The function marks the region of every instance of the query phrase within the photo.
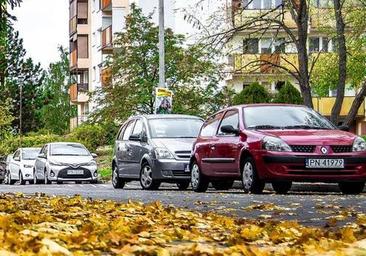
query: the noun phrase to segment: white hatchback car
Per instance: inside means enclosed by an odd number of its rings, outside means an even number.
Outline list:
[[[33,182],[33,172],[35,161],[41,149],[39,148],[19,148],[10,159],[7,170],[7,183],[12,185],[18,180],[21,185],[25,185],[27,180],[31,185]]]
[[[96,154],[91,154],[85,146],[79,143],[64,142],[62,143],[50,143],[45,145],[41,150],[36,161],[34,168],[34,183],[40,183],[51,184],[52,182],[56,182],[60,184],[66,181],[74,181],[79,184],[83,181],[87,181],[91,183],[97,183],[98,179],[97,164],[95,160]]]

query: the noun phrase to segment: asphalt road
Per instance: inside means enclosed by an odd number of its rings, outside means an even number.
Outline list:
[[[240,188],[240,183],[234,185],[234,189],[227,191],[218,191],[211,189],[205,193],[195,193],[191,191],[178,191],[174,185],[165,184],[157,191],[143,191],[137,182],[130,183],[122,190],[114,190],[111,184],[90,184],[36,185],[0,185],[0,193],[21,193],[28,194],[43,193],[47,195],[61,195],[72,196],[76,194],[95,199],[106,199],[124,202],[129,200],[147,203],[157,201],[161,201],[163,204],[205,212],[210,211],[226,215],[252,219],[263,219],[296,220],[304,225],[319,226],[327,226],[342,225],[355,220],[358,213],[366,213],[366,193],[355,196],[343,196],[335,185],[313,184],[295,184],[291,192],[287,195],[277,195],[273,193],[270,186],[266,187],[265,193],[261,195],[248,195],[243,193]]]

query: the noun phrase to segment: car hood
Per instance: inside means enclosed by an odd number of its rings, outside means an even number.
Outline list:
[[[169,151],[173,153],[177,151],[191,151],[192,149],[193,144],[196,139],[194,138],[180,138],[172,139],[168,138],[170,139],[152,139],[154,146],[159,147],[164,147],[168,149]]]
[[[93,159],[93,157],[91,156],[50,156],[49,159],[50,161],[59,162],[57,163],[72,164],[77,164],[88,163],[92,161]]]
[[[26,165],[30,165],[34,166],[36,160],[22,160],[22,164]]]
[[[352,145],[356,135],[348,132],[337,130],[266,130],[261,131],[264,135],[275,136],[280,138],[289,144],[296,145],[296,144],[301,145]]]

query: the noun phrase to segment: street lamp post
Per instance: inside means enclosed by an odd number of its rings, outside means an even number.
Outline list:
[[[166,87],[165,78],[165,35],[164,26],[165,28],[164,19],[164,0],[159,0],[159,87],[164,88]]]

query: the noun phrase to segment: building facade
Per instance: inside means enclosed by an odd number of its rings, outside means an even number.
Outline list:
[[[130,5],[133,3],[140,7],[145,15],[153,14],[152,18],[154,22],[158,23],[158,1],[146,0],[70,0],[69,40],[70,44],[70,71],[73,77],[74,82],[70,87],[70,97],[71,103],[77,107],[77,116],[71,120],[71,128],[78,126],[87,120],[89,115],[94,109],[98,107],[89,95],[97,89],[106,85],[111,76],[111,72],[104,67],[104,63],[113,52],[113,40],[116,33],[122,32],[125,28],[125,17],[130,13]],[[175,30],[175,23],[174,0],[165,0],[165,25]]]
[[[230,72],[226,79],[226,85],[238,92],[242,90],[247,86],[254,82],[258,82],[266,88],[272,93],[276,93],[286,82],[290,82],[297,88],[299,83],[290,74],[279,67],[283,67],[290,71],[294,71],[298,66],[298,59],[296,47],[288,35],[283,29],[267,27],[265,23],[259,23],[257,27],[248,25],[248,29],[245,29],[247,25],[243,25],[250,19],[259,16],[273,18],[280,12],[284,13],[278,16],[288,29],[292,31],[296,31],[297,27],[289,11],[284,11],[281,7],[277,11],[273,11],[278,6],[282,4],[282,0],[231,0],[229,12],[232,18],[233,26],[238,27],[242,26],[245,27],[235,34],[227,45],[230,56],[229,60]],[[307,46],[310,66],[314,59],[318,60],[330,54],[336,50],[336,44],[334,39],[329,36],[329,28],[334,27],[332,17],[333,8],[329,5],[331,1],[325,0],[317,0],[311,2],[309,17],[308,37]],[[329,97],[313,97],[314,109],[324,115],[329,117],[335,101],[335,92],[329,90]],[[365,111],[365,104],[359,110],[355,121],[351,128],[353,132],[360,134],[366,134]],[[346,95],[341,112],[341,119],[345,117],[348,113],[355,95],[355,90],[346,90],[345,95]]]

